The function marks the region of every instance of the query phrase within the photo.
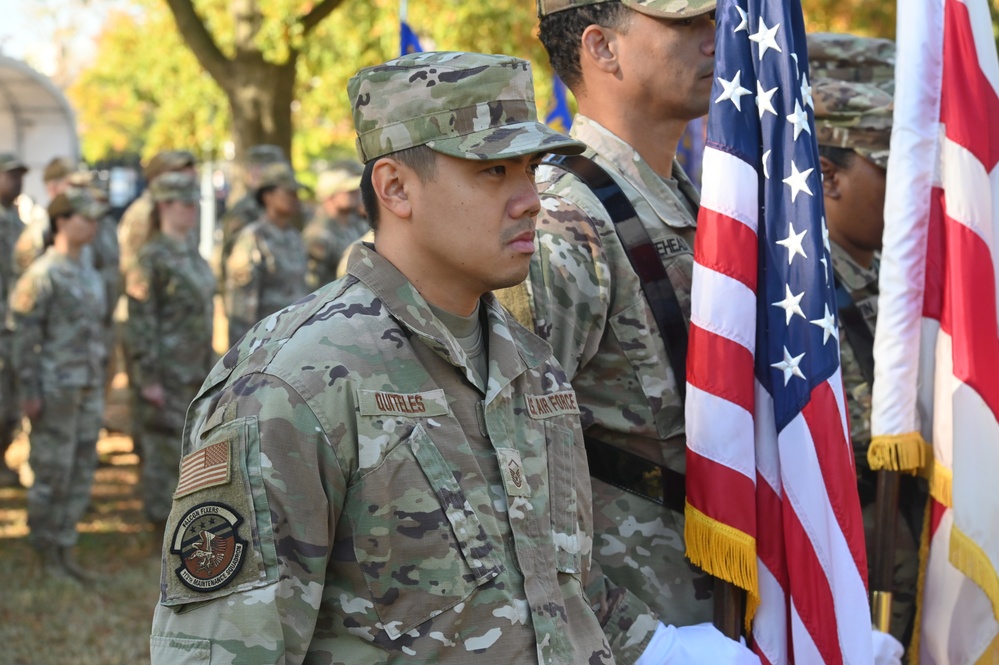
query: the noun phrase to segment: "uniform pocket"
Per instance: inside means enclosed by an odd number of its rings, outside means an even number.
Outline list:
[[[211,665],[211,642],[206,639],[189,639],[157,636],[153,634],[150,638],[150,656],[152,665]]]
[[[504,569],[497,556],[497,545],[490,541],[450,467],[421,425],[416,425],[409,437],[386,454],[381,463],[363,477],[348,495],[349,514],[353,524],[355,556],[365,578],[378,616],[387,634],[394,640],[418,625],[468,598],[476,588],[499,575]]]
[[[575,481],[577,476],[573,433],[568,427],[553,422],[546,422],[545,426],[548,454],[552,525],[552,533],[556,551],[556,564],[559,571],[578,575],[581,571],[582,536],[580,530],[577,489]]]

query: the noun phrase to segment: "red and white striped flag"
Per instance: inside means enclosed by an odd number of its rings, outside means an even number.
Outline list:
[[[872,463],[906,460],[928,440],[932,445],[932,459],[928,466],[932,499],[924,542],[928,550],[913,657],[923,665],[999,664],[999,498],[994,479],[999,468],[999,331],[997,323],[997,270],[999,257],[999,64],[986,0],[914,0],[898,3],[896,94],[885,215],[885,233],[880,278],[879,314],[876,333],[872,425]]]
[[[717,8],[716,68],[703,170],[704,180],[696,243],[687,380],[687,506],[686,537],[688,556],[708,571],[748,590],[754,650],[765,664],[862,665],[873,662],[863,529],[840,370],[836,305],[809,84],[805,35],[800,5],[796,0],[721,0]]]

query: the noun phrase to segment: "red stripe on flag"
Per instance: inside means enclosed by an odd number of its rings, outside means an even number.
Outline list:
[[[823,658],[824,665],[842,665],[843,661],[839,643],[838,628],[833,595],[825,572],[816,554],[808,534],[804,529],[794,509],[788,501],[783,503],[784,526],[786,533],[786,553],[791,584],[790,593],[801,620]]]
[[[699,327],[692,322],[689,329],[687,379],[691,385],[735,404],[752,414],[754,406],[754,359],[750,351],[738,343]],[[724,376],[716,370],[720,367],[727,368]]]
[[[943,315],[943,299],[945,276],[945,243],[943,201],[944,194],[942,188],[934,187],[931,192],[927,236],[923,309],[922,313],[924,317],[940,321]]]
[[[939,502],[936,499],[930,498],[930,523],[929,540],[932,541],[948,508],[943,504]]]
[[[757,233],[745,224],[718,212],[702,207],[699,212],[697,231],[695,242],[695,254],[697,262],[707,268],[730,277],[744,284],[755,293],[757,285],[757,252],[752,250],[757,246]]]
[[[945,19],[943,57],[943,73],[941,93],[941,121],[945,124],[947,137],[970,151],[985,167],[986,172],[990,172],[999,161],[999,98],[981,69],[969,13],[965,4],[956,0],[947,0],[945,7]]]
[[[760,560],[767,568],[783,589],[788,590],[788,578],[783,546],[784,540],[784,533],[782,515],[782,501],[769,484],[762,476],[758,474],[756,485],[757,489],[756,498],[758,523],[757,544],[757,553]]]
[[[844,536],[858,570],[866,586],[867,574],[864,531],[862,522],[854,518],[861,512],[856,486],[856,473],[854,467],[852,446],[844,433],[837,402],[828,381],[816,386],[809,401],[802,411],[803,416],[813,439],[816,453],[832,511]]]
[[[752,509],[752,501],[755,490],[752,480],[741,473],[721,464],[695,453],[689,453],[687,457],[687,474],[703,479],[696,483],[687,483],[687,498],[690,504],[709,517],[721,522],[752,536],[756,535],[755,516]]]

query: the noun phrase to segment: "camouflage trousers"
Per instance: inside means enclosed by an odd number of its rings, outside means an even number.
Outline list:
[[[103,392],[101,386],[87,388],[64,388],[44,392],[43,410],[39,419],[31,424],[29,463],[35,479],[27,494],[28,523],[31,543],[38,549],[51,546],[72,547],[78,539],[77,524],[88,506],[97,460],[96,446],[99,435],[103,410]]]
[[[0,363],[0,463],[2,463],[4,454],[12,442],[16,434],[21,417],[20,408],[14,371],[11,366],[9,358],[4,358]]]
[[[142,467],[141,480],[144,511],[148,519],[153,522],[166,521],[171,509],[173,493],[177,486],[182,444],[182,435],[187,409],[198,393],[201,384],[177,384],[166,382],[162,385],[167,398],[164,408],[157,407],[137,397],[135,404],[136,419],[132,427],[142,448]]]

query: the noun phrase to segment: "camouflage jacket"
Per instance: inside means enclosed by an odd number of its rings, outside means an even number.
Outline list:
[[[9,208],[0,205],[0,276],[7,289],[2,294],[5,300],[8,294],[8,290],[13,288],[16,278],[19,273],[15,268],[15,246],[25,226],[19,216],[16,206]]]
[[[536,332],[550,343],[578,395],[584,430],[591,436],[679,472],[685,472],[684,413],[673,372],[657,324],[610,216],[591,190],[575,176],[552,166],[542,166],[538,173],[542,210],[538,218],[538,249],[531,262],[528,291]],[[694,571],[684,557],[682,515],[608,485],[596,484],[608,491],[594,491],[595,561],[605,577],[603,587],[597,584],[587,589],[620,663],[634,662],[652,634],[638,631],[638,626],[656,626],[649,613],[677,626],[711,619],[710,597],[697,582],[704,574]],[[674,182],[662,180],[633,148],[591,119],[577,115],[570,134],[588,145],[587,153],[614,178],[634,207],[656,248],[678,297],[685,321],[689,323],[693,246],[698,196],[679,166],[674,164]],[[656,550],[653,543],[669,543],[669,557]],[[602,531],[606,525],[616,525],[613,531]],[[624,528],[628,523],[642,528]]]
[[[120,272],[125,275],[137,259],[139,250],[148,238],[151,230],[151,216],[153,205],[151,194],[147,188],[125,211],[118,225],[119,256]]]
[[[22,399],[41,397],[46,390],[64,387],[92,387],[102,385],[106,356],[106,336],[103,327],[107,309],[102,281],[96,271],[84,261],[69,258],[50,247],[18,280],[10,298],[10,316],[13,335],[11,356],[18,379]]]
[[[226,278],[226,264],[236,241],[241,231],[262,216],[263,212],[252,193],[245,195],[225,210],[219,221],[221,233],[221,239],[216,245],[213,267],[220,285],[224,285]]]
[[[319,208],[312,220],[304,229],[302,235],[308,257],[308,264],[306,276],[306,285],[310,290],[314,290],[334,280],[337,276],[337,268],[342,256],[352,243],[362,236],[368,229],[368,224],[363,217],[355,213],[349,214],[345,223],[328,216]]]
[[[258,321],[292,303],[308,293],[305,283],[306,255],[299,231],[291,226],[281,230],[264,217],[243,229],[236,241],[226,266],[225,298],[230,330],[229,337],[233,343]]]
[[[868,468],[867,453],[871,436],[871,389],[864,377],[842,322],[840,316],[839,333],[841,356],[841,369],[850,417],[850,428],[858,469]],[[830,241],[831,254],[835,278],[851,296],[873,335],[877,317],[878,283],[878,268],[877,264],[868,269],[858,265],[846,251],[834,242]]]
[[[157,233],[140,249],[137,261],[125,277],[125,291],[128,298],[129,314],[125,329],[137,384],[200,384],[210,371],[214,361],[212,346],[214,277],[206,261],[188,243]]]
[[[215,481],[183,470],[167,527],[160,601],[154,616],[151,650],[154,665],[180,662],[185,654],[200,653],[223,662],[344,664],[467,663],[480,656],[497,663],[577,664],[614,662],[580,586],[589,566],[591,540],[588,480],[573,393],[544,343],[515,323],[490,295],[482,298],[488,321],[489,377],[479,378],[461,347],[413,287],[390,263],[365,246],[352,254],[349,275],[261,322],[215,367],[189,411],[183,441],[185,466],[215,464]]]

